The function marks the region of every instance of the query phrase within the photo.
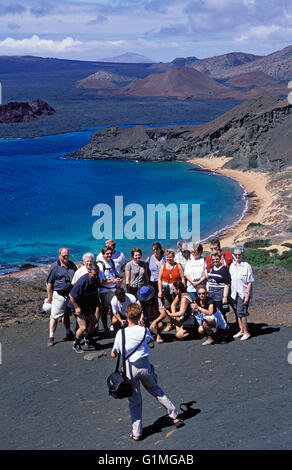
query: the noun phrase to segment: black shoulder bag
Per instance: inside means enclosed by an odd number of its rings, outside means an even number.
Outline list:
[[[120,359],[121,354],[119,353],[117,360],[116,368],[114,372],[107,378],[107,384],[109,393],[113,398],[120,399],[132,396],[132,389],[133,381],[126,376],[126,360],[141,346],[144,341],[146,334],[147,328],[145,328],[144,336],[142,340],[134,350],[125,358],[125,331],[123,327],[121,331],[122,335],[122,361],[123,367],[122,371],[119,371]]]

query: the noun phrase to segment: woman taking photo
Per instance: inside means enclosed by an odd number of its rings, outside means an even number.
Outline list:
[[[142,256],[142,252],[140,248],[134,248],[131,252],[132,260],[126,264],[125,271],[125,275],[126,289],[127,293],[133,294],[137,299],[137,292],[140,287],[144,285],[148,285],[149,283],[148,271],[147,264],[141,260]]]
[[[125,357],[130,356],[126,361],[126,369],[127,377],[133,380],[133,391],[132,396],[128,398],[129,402],[129,407],[132,425],[132,431],[129,437],[136,441],[140,440],[142,435],[142,397],[140,388],[140,384],[165,407],[170,418],[175,425],[183,423],[178,417],[177,411],[175,407],[162,390],[157,383],[157,377],[155,373],[154,368],[149,361],[149,353],[148,342],[153,340],[148,329],[146,329],[146,334],[144,338],[145,328],[138,324],[141,316],[142,310],[140,305],[136,304],[132,304],[127,307],[126,313],[127,313],[128,326],[124,329],[125,335]],[[122,353],[122,333],[120,329],[116,336],[111,356],[113,358]]]

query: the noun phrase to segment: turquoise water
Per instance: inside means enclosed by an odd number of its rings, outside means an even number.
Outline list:
[[[91,251],[97,254],[103,245],[103,240],[96,240],[91,232],[97,217],[92,215],[93,206],[102,203],[111,206],[114,215],[114,196],[123,196],[125,206],[131,203],[139,204],[146,212],[147,204],[189,204],[191,218],[191,204],[200,204],[200,238],[202,239],[228,225],[232,224],[243,210],[245,205],[242,188],[233,180],[206,172],[188,170],[194,166],[186,163],[171,162],[163,163],[150,163],[119,161],[94,161],[66,158],[66,153],[72,152],[87,143],[90,139],[93,129],[85,131],[25,140],[17,139],[0,141],[0,173],[1,177],[0,198],[0,273],[7,272],[24,263],[38,264],[53,261],[60,246],[69,246],[72,260],[79,261],[84,251]],[[152,239],[125,239],[117,240],[117,248],[122,250],[129,258],[131,249],[136,246],[142,247],[143,258],[151,252],[151,243],[159,237]],[[168,240],[160,240],[165,247],[175,247],[177,240],[169,239],[170,233],[168,228],[167,235]],[[124,223],[131,218],[125,216]]]

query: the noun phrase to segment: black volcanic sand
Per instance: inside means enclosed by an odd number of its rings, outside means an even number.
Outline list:
[[[151,354],[161,386],[178,408],[186,424],[177,430],[167,418],[164,410],[155,399],[143,391],[144,439],[137,443],[129,439],[130,425],[127,400],[115,400],[108,396],[105,379],[114,369],[115,361],[109,357],[114,339],[104,339],[100,341],[104,355],[99,358],[92,359],[92,351],[77,356],[72,350],[72,343],[63,341],[64,331],[62,324],[58,326],[56,337],[57,343],[51,348],[47,347],[47,322],[39,320],[29,324],[23,324],[1,329],[2,356],[0,392],[1,396],[0,449],[104,450],[149,449],[153,450],[242,449],[291,449],[291,366],[288,362],[288,344],[292,339],[292,329],[278,325],[257,327],[256,336],[245,342],[235,340],[229,343],[203,347],[200,340],[181,342],[175,341],[173,332],[165,334],[166,343],[156,345]]]
[[[0,334],[2,349],[1,380],[0,384],[1,406],[0,449],[85,449],[102,450],[151,449],[156,450],[237,449],[291,449],[291,366],[288,361],[289,343],[292,339],[292,328],[284,325],[291,324],[291,272],[274,268],[254,269],[256,279],[254,305],[250,309],[249,319],[252,338],[244,343],[239,340],[203,347],[199,339],[182,342],[175,340],[173,331],[163,334],[165,341],[151,350],[152,361],[158,374],[160,384],[179,410],[186,424],[178,430],[171,425],[159,403],[144,391],[143,417],[144,439],[137,443],[129,439],[130,425],[127,400],[115,400],[108,396],[105,379],[114,369],[115,361],[109,357],[114,338],[104,339],[98,336],[101,351],[86,350],[82,356],[72,352],[72,343],[64,341],[64,326],[59,324],[55,335],[56,343],[52,348],[47,348],[48,326],[48,315],[41,312],[41,305],[45,294],[44,281],[47,268],[40,268],[0,278],[2,328]],[[232,333],[237,332],[233,314],[228,315]],[[5,312],[10,319],[4,327]]]

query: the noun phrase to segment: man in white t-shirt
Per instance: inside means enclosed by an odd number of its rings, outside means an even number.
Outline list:
[[[106,240],[105,245],[106,246],[111,248],[112,250],[112,255],[111,259],[112,259],[115,265],[115,268],[118,275],[121,275],[122,269],[125,264],[126,258],[125,260],[125,255],[121,252],[115,249],[116,248],[116,244],[114,240]],[[97,256],[96,261],[102,261],[104,256],[100,252]]]
[[[122,287],[117,288],[115,296],[111,299],[112,314],[113,312],[112,323],[116,330],[123,326],[127,326],[127,321],[126,312],[127,306],[133,303],[139,303],[134,295],[127,293]]]
[[[114,345],[110,356],[114,358],[123,353],[122,340],[122,334],[125,333],[125,357],[127,357],[126,364],[126,369],[127,377],[132,379],[133,383],[133,391],[132,396],[128,398],[132,428],[131,438],[136,441],[140,440],[142,436],[142,396],[140,386],[141,383],[147,391],[158,400],[161,405],[165,408],[174,425],[178,426],[183,424],[182,420],[178,417],[178,413],[174,405],[159,386],[157,382],[157,376],[153,366],[149,360],[149,352],[148,343],[153,339],[148,329],[138,324],[140,320],[142,312],[142,307],[135,303],[128,306],[127,311],[128,327],[119,330],[115,338]]]
[[[207,278],[205,267],[205,261],[202,255],[203,251],[203,246],[198,243],[194,243],[191,252],[191,258],[187,261],[186,266],[184,272],[185,277],[187,280],[187,292],[196,292],[196,287],[204,282]]]

